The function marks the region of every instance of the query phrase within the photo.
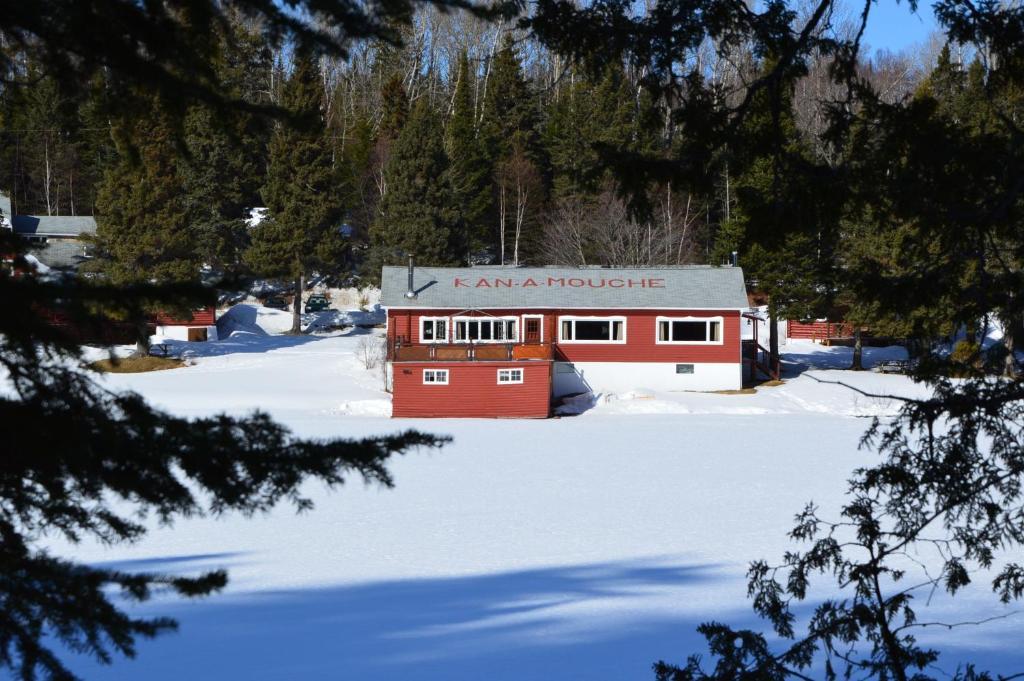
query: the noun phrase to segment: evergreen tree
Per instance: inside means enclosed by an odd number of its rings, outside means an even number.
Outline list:
[[[246,254],[246,261],[255,272],[266,276],[287,277],[294,280],[293,322],[291,333],[301,333],[301,306],[306,277],[316,268],[333,268],[340,258],[343,245],[340,229],[343,211],[339,201],[338,176],[332,162],[331,146],[325,138],[325,127],[321,112],[321,89],[320,72],[317,61],[309,52],[300,50],[295,55],[292,73],[283,87],[282,104],[291,114],[294,124],[279,124],[271,138],[266,186],[262,189],[269,216],[251,233],[252,243]]]
[[[381,91],[381,118],[378,133],[379,139],[392,140],[396,139],[405,125],[409,115],[408,96],[400,74],[392,74],[384,84]]]
[[[713,256],[723,263],[731,249],[740,251],[745,273],[768,298],[770,365],[777,370],[779,353],[776,323],[778,319],[814,317],[824,313],[830,305],[835,284],[835,245],[843,200],[834,198],[838,189],[831,169],[813,163],[797,132],[792,111],[792,90],[791,86],[773,94],[763,92],[756,96],[742,129],[747,145],[733,152],[733,164],[738,176],[734,188],[738,202],[727,231],[729,242],[717,247]]]
[[[490,154],[494,172],[493,193],[492,240],[497,246],[500,263],[513,262],[517,264],[530,260],[532,248],[539,238],[540,225],[536,214],[547,196],[541,172],[545,164],[537,126],[537,101],[522,73],[519,55],[510,36],[506,36],[503,46],[494,59],[486,86],[480,130],[481,138]]]
[[[113,130],[118,152],[117,164],[107,172],[99,191],[97,206],[97,241],[102,258],[99,266],[114,284],[198,282],[202,262],[195,249],[195,235],[189,220],[180,172],[181,162],[176,143],[176,127],[154,100],[148,116],[127,116],[115,123]],[[141,322],[137,333],[138,351],[142,355],[148,351],[148,327]]]
[[[352,258],[364,260],[369,243],[369,229],[376,216],[380,198],[380,194],[374,165],[375,159],[375,141],[372,121],[366,117],[360,117],[343,133],[344,145],[336,154],[339,158],[339,178],[343,199],[343,204],[347,207],[346,222],[352,229],[351,240],[358,253],[353,253]]]
[[[187,151],[181,170],[186,207],[196,242],[196,252],[205,263],[223,270],[233,271],[239,267],[247,238],[245,223],[247,209],[261,204],[259,191],[264,182],[269,131],[263,118],[245,110],[217,108],[198,103],[187,111],[184,126],[184,139]],[[237,16],[227,24],[228,34],[221,36],[218,64],[225,90],[241,100],[256,105],[262,100],[257,79],[271,68],[269,52],[256,33],[245,28]]]
[[[425,99],[421,99],[414,108],[407,123],[396,141],[392,155],[385,169],[388,190],[381,204],[381,214],[371,229],[372,260],[379,277],[379,266],[411,254],[423,265],[452,265],[464,262],[466,241],[456,230],[457,217],[448,180],[448,162],[443,143],[443,129],[439,118],[431,109]]]
[[[12,77],[19,87],[5,87],[0,102],[0,183],[20,213],[49,215],[68,214],[92,214],[96,189],[104,168],[97,162],[109,157],[110,137],[106,119],[91,116],[97,104],[96,89],[85,86],[71,92],[61,89],[54,78],[40,71],[37,64],[27,60],[22,71]],[[92,155],[89,149],[94,146],[107,148],[104,156]]]
[[[487,82],[481,119],[481,136],[493,159],[508,158],[514,146],[519,146],[535,164],[540,160],[540,149],[537,125],[537,101],[523,75],[519,55],[510,36],[506,36],[502,47],[495,56]]]
[[[491,245],[488,218],[492,200],[491,181],[493,171],[477,130],[476,113],[473,98],[476,76],[471,69],[468,54],[463,50],[456,67],[456,84],[453,96],[452,109],[445,135],[446,149],[450,164],[449,171],[453,205],[457,213],[458,231],[466,237],[469,253],[474,254]]]
[[[552,189],[554,197],[593,196],[613,181],[609,169],[615,157],[639,149],[639,139],[634,135],[638,113],[621,67],[609,66],[598,83],[594,83],[587,77],[578,73],[572,75],[571,84],[551,105],[544,133],[544,141],[552,169]]]

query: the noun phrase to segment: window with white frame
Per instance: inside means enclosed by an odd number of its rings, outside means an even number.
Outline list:
[[[660,344],[723,344],[722,334],[723,318],[719,317],[710,318],[692,317],[681,317],[677,318],[660,317],[656,318],[657,330],[656,342]]]
[[[446,342],[448,337],[448,322],[447,318],[441,317],[420,317],[420,340],[424,343],[439,343]]]
[[[423,385],[447,385],[449,382],[449,370],[445,369],[423,369]]]
[[[455,343],[489,343],[516,342],[518,338],[518,330],[517,319],[513,317],[455,317],[453,321],[454,339]]]
[[[626,317],[559,317],[559,341],[566,343],[626,343]]]
[[[499,369],[497,372],[497,380],[498,384],[523,384],[523,369]]]

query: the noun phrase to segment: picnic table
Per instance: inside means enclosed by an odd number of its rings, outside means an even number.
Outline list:
[[[874,365],[873,371],[881,373],[897,373],[906,374],[911,367],[911,364],[909,360],[884,360]]]
[[[157,343],[150,346],[149,351],[149,355],[157,357],[168,357],[170,350],[168,343]]]

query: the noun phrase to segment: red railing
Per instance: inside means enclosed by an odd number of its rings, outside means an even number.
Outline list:
[[[817,342],[824,342],[836,338],[850,338],[853,334],[853,329],[851,325],[845,322],[816,321],[808,322],[802,322],[790,320],[788,323],[787,334],[790,339],[811,340]]]

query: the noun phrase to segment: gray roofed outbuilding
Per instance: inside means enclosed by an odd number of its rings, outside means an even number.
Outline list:
[[[573,268],[555,267],[523,268],[498,266],[459,268],[415,267],[413,284],[415,298],[408,298],[408,271],[407,267],[385,266],[382,273],[381,305],[392,308],[453,309],[461,310],[494,308],[661,309],[746,309],[748,304],[742,269],[734,267],[691,266],[663,268]]]
[[[10,219],[13,225],[13,231],[21,236],[58,237],[73,238],[88,234],[95,234],[97,227],[94,217],[90,216],[49,216],[17,215]]]

